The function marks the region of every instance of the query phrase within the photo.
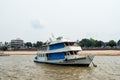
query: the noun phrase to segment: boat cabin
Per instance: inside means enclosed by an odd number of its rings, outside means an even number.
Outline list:
[[[59,60],[63,59],[63,60],[67,58],[67,59],[71,59],[76,57],[77,59],[78,54],[77,56],[78,51],[66,51],[64,52],[60,52],[48,53],[44,54],[44,53],[42,54],[38,54],[38,55],[41,59],[42,60]],[[74,42],[62,42],[60,43],[55,44],[51,44],[48,46],[48,50],[52,51],[56,50],[60,51],[58,50],[60,49],[71,46],[79,46]]]

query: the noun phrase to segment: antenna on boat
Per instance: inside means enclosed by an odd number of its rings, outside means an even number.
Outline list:
[[[48,39],[46,42],[46,45],[50,44],[49,43]]]
[[[53,34],[52,32],[50,39],[49,37],[49,39],[51,42],[56,40],[56,39]]]
[[[52,32],[52,36],[53,40],[57,40],[56,39],[53,33]]]
[[[52,40],[53,39],[49,38],[50,42],[52,42]]]
[[[52,34],[52,38],[55,38],[53,32]]]

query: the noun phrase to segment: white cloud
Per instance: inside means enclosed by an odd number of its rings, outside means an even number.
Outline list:
[[[36,29],[40,29],[43,28],[43,25],[41,25],[39,20],[32,20],[31,22],[31,26]]]

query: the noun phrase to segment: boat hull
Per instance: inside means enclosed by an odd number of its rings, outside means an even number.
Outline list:
[[[81,58],[68,60],[58,61],[39,61],[36,59],[35,58],[34,62],[39,63],[52,64],[57,65],[70,66],[84,66],[88,67],[91,63],[94,57],[94,55],[88,55],[84,58]]]

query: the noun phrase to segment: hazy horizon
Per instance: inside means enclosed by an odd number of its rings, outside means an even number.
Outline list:
[[[68,38],[72,40],[80,40],[84,38],[91,38],[104,41],[114,40],[117,41],[120,39],[120,13],[120,4],[119,6],[120,1],[118,0],[102,0],[98,1],[94,0],[86,0],[82,1],[78,0],[18,0],[1,0],[0,3],[0,42],[5,42],[5,41],[9,42],[13,39],[20,38],[24,40],[25,42],[29,41],[33,42],[40,41],[47,41],[51,36],[53,33],[55,37],[62,36],[66,38]]]

